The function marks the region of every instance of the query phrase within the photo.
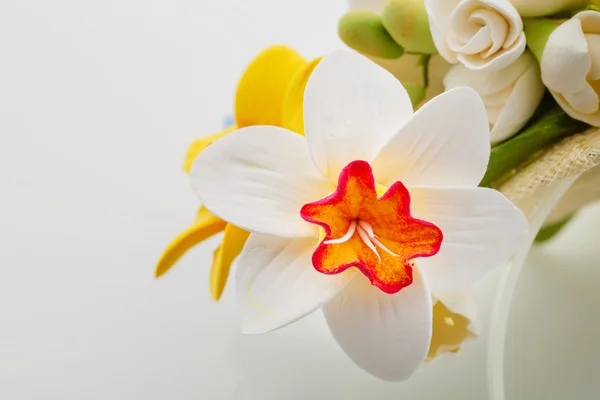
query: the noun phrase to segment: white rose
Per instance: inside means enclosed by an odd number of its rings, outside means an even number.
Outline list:
[[[496,71],[481,70],[473,71],[460,64],[453,66],[444,79],[445,90],[460,86],[467,86],[473,88],[483,99],[491,126],[491,140],[492,144],[503,141],[514,135],[524,126],[534,113],[542,98],[545,90],[540,75],[539,67],[536,59],[530,52],[526,51],[512,64],[504,69]]]
[[[498,70],[506,67],[516,60],[524,51],[526,44],[522,20],[514,6],[507,0],[425,0],[425,4],[429,18],[432,35],[439,54],[451,63],[460,62],[470,69],[475,70],[487,69],[492,70]]]
[[[571,117],[597,127],[600,127],[600,12],[592,11],[585,11],[577,14],[572,18],[559,26],[549,35],[548,40],[541,56],[541,66],[542,80],[563,110]]]
[[[590,0],[509,0],[515,7],[522,17],[537,17],[550,15],[569,10],[575,10],[587,6]]]

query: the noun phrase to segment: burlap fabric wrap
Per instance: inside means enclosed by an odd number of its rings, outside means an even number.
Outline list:
[[[581,175],[562,198],[549,216],[546,223],[554,222],[566,217],[583,206],[600,198],[600,167],[596,168],[600,163],[600,129],[594,128],[583,133],[570,136],[547,150],[539,157],[526,166],[499,188],[512,201],[517,205],[526,199],[536,195],[541,188],[548,186],[556,181],[570,178]]]

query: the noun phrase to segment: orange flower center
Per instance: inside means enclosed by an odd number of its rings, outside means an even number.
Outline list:
[[[314,268],[323,274],[338,274],[351,267],[356,267],[376,286],[386,293],[393,294],[412,283],[412,259],[433,256],[439,251],[443,237],[441,230],[431,223],[413,218],[410,213],[410,194],[401,182],[395,182],[382,196],[378,198],[374,179],[370,165],[365,161],[353,161],[346,166],[340,174],[336,191],[323,199],[303,206],[301,216],[307,221],[321,226],[325,232],[325,236],[313,254],[312,261]]]

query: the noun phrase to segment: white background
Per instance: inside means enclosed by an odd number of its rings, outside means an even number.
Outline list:
[[[195,248],[162,280],[153,279],[154,265],[165,245],[193,220],[198,204],[182,168],[184,151],[194,138],[220,130],[225,116],[231,113],[234,89],[246,63],[265,47],[278,43],[289,44],[310,59],[343,46],[336,35],[337,20],[347,8],[344,0],[217,0],[173,1],[161,0],[49,1],[3,0],[0,9],[0,396],[1,400],[55,399],[458,399],[485,400],[485,337],[468,344],[462,352],[422,368],[411,381],[395,385],[380,382],[357,369],[334,344],[319,313],[271,335],[247,338],[238,334],[230,284],[219,304],[209,300],[208,271],[215,240]],[[510,326],[506,369],[509,400],[600,398],[599,366],[600,352],[598,231],[599,207],[580,216],[551,247],[537,249],[531,257],[519,287]],[[482,318],[486,319],[498,273],[492,274],[479,284]]]

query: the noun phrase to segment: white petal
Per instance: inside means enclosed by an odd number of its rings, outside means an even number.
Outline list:
[[[484,103],[488,106],[491,95],[496,95],[500,92],[505,92],[510,89],[509,95],[516,81],[528,71],[534,67],[539,70],[537,61],[533,55],[529,52],[525,52],[512,64],[508,67],[500,71],[474,71],[467,68],[461,64],[454,65],[448,72],[444,79],[444,86],[448,89],[460,86],[467,86],[476,90],[484,98]],[[493,105],[495,106],[504,105],[508,96],[501,96]]]
[[[600,34],[587,34],[586,37],[588,44],[588,54],[590,58],[591,62],[591,68],[586,79],[591,80],[600,80]]]
[[[413,113],[410,99],[405,89],[393,75],[367,58],[353,52],[338,51],[324,58],[317,66],[308,81],[304,97],[304,110],[305,134],[314,162],[324,175],[336,180],[342,168],[352,161],[359,160],[371,161],[385,142],[399,130]]]
[[[570,117],[580,120],[594,126],[600,126],[599,94],[595,92],[586,79],[588,75],[594,73],[592,69],[593,53],[589,52],[589,44],[583,29],[582,23],[588,28],[590,24],[599,20],[596,12],[587,11],[576,14],[576,16],[560,25],[550,36],[544,50],[541,63],[542,79],[557,102]]]
[[[389,381],[400,381],[409,378],[422,363],[428,352],[432,330],[432,304],[431,295],[423,278],[416,267],[414,273],[414,280],[412,284],[393,295],[386,294],[374,286],[362,275],[357,276],[342,292],[323,308],[326,319],[334,337],[346,353],[360,368],[381,379]]]
[[[575,92],[569,93],[568,92],[562,93],[563,96],[570,106],[577,112],[584,114],[591,114],[597,112],[599,109],[599,101],[598,94],[591,85],[587,84],[579,90]]]
[[[201,153],[195,161],[190,174],[193,186],[204,205],[217,216],[246,230],[285,237],[314,236],[318,232],[313,225],[303,220],[300,215],[300,209],[304,204],[324,198],[335,189],[333,185],[322,178],[312,163],[303,137],[290,131],[270,126],[253,126],[238,130],[215,142]]]
[[[588,124],[596,127],[600,127],[600,110],[590,114],[586,114],[576,111],[565,99],[561,94],[553,91],[550,91],[556,101],[559,105],[565,112],[569,116],[574,119],[579,120]]]
[[[373,163],[375,177],[380,184],[389,185],[396,181],[401,181],[406,185],[465,186],[477,186],[485,174],[490,152],[490,134],[487,114],[482,100],[472,88],[458,87],[435,97],[418,110],[400,132],[387,143]]]
[[[474,282],[495,267],[508,260],[526,235],[528,227],[523,213],[499,192],[488,188],[452,188],[410,187],[412,216],[436,224],[442,231],[443,237],[441,249],[435,256],[418,259],[419,264],[433,292],[459,290]]]
[[[586,39],[582,30],[581,21],[574,18],[557,27],[549,38],[542,56],[541,65],[542,80],[549,89],[560,93],[572,93],[578,91],[588,84],[586,82],[586,77],[591,68],[591,61],[588,55],[588,44]]]
[[[583,31],[589,34],[600,34],[600,12],[593,10],[587,10],[576,13],[573,18],[579,19],[582,24]],[[588,3],[592,3],[597,2],[596,0],[587,0]],[[587,1],[585,0],[579,0],[582,1]]]
[[[543,97],[545,89],[541,80],[539,69],[537,63],[532,63],[530,67],[516,82],[511,93],[498,117],[498,118],[492,129],[491,136],[492,143],[497,143],[507,139],[517,133],[529,120],[537,108]]]
[[[335,275],[327,275],[317,272],[312,265],[311,258],[318,241],[310,238],[288,239],[252,233],[249,238],[239,259],[236,275],[236,293],[242,333],[247,334],[256,334],[265,333],[285,326],[313,312],[336,295],[355,275],[354,269]]]
[[[507,67],[513,63],[525,51],[526,45],[526,39],[524,33],[521,33],[518,37],[517,42],[508,48],[503,48],[487,59],[482,58],[480,54],[472,55],[462,53],[457,56],[460,62],[461,62],[470,69],[475,70],[483,70],[496,71]]]
[[[382,10],[387,1],[388,0],[349,0],[349,6],[350,10],[364,10],[373,12],[378,13]]]
[[[588,43],[588,53],[591,63],[591,69],[587,78],[590,80],[600,80],[600,12],[590,10],[577,13],[574,18],[581,20],[583,32],[585,32],[585,36]]]
[[[510,28],[506,38],[505,39],[505,46],[508,47],[515,43],[517,39],[521,34],[523,30],[523,23],[521,17],[515,7],[511,3],[510,1],[504,0],[479,0],[483,3],[495,9],[508,23]]]
[[[425,0],[424,2],[429,19],[431,34],[437,49],[439,53],[444,59],[450,63],[457,63],[456,53],[449,48],[447,43],[450,27],[450,16],[461,0]]]

